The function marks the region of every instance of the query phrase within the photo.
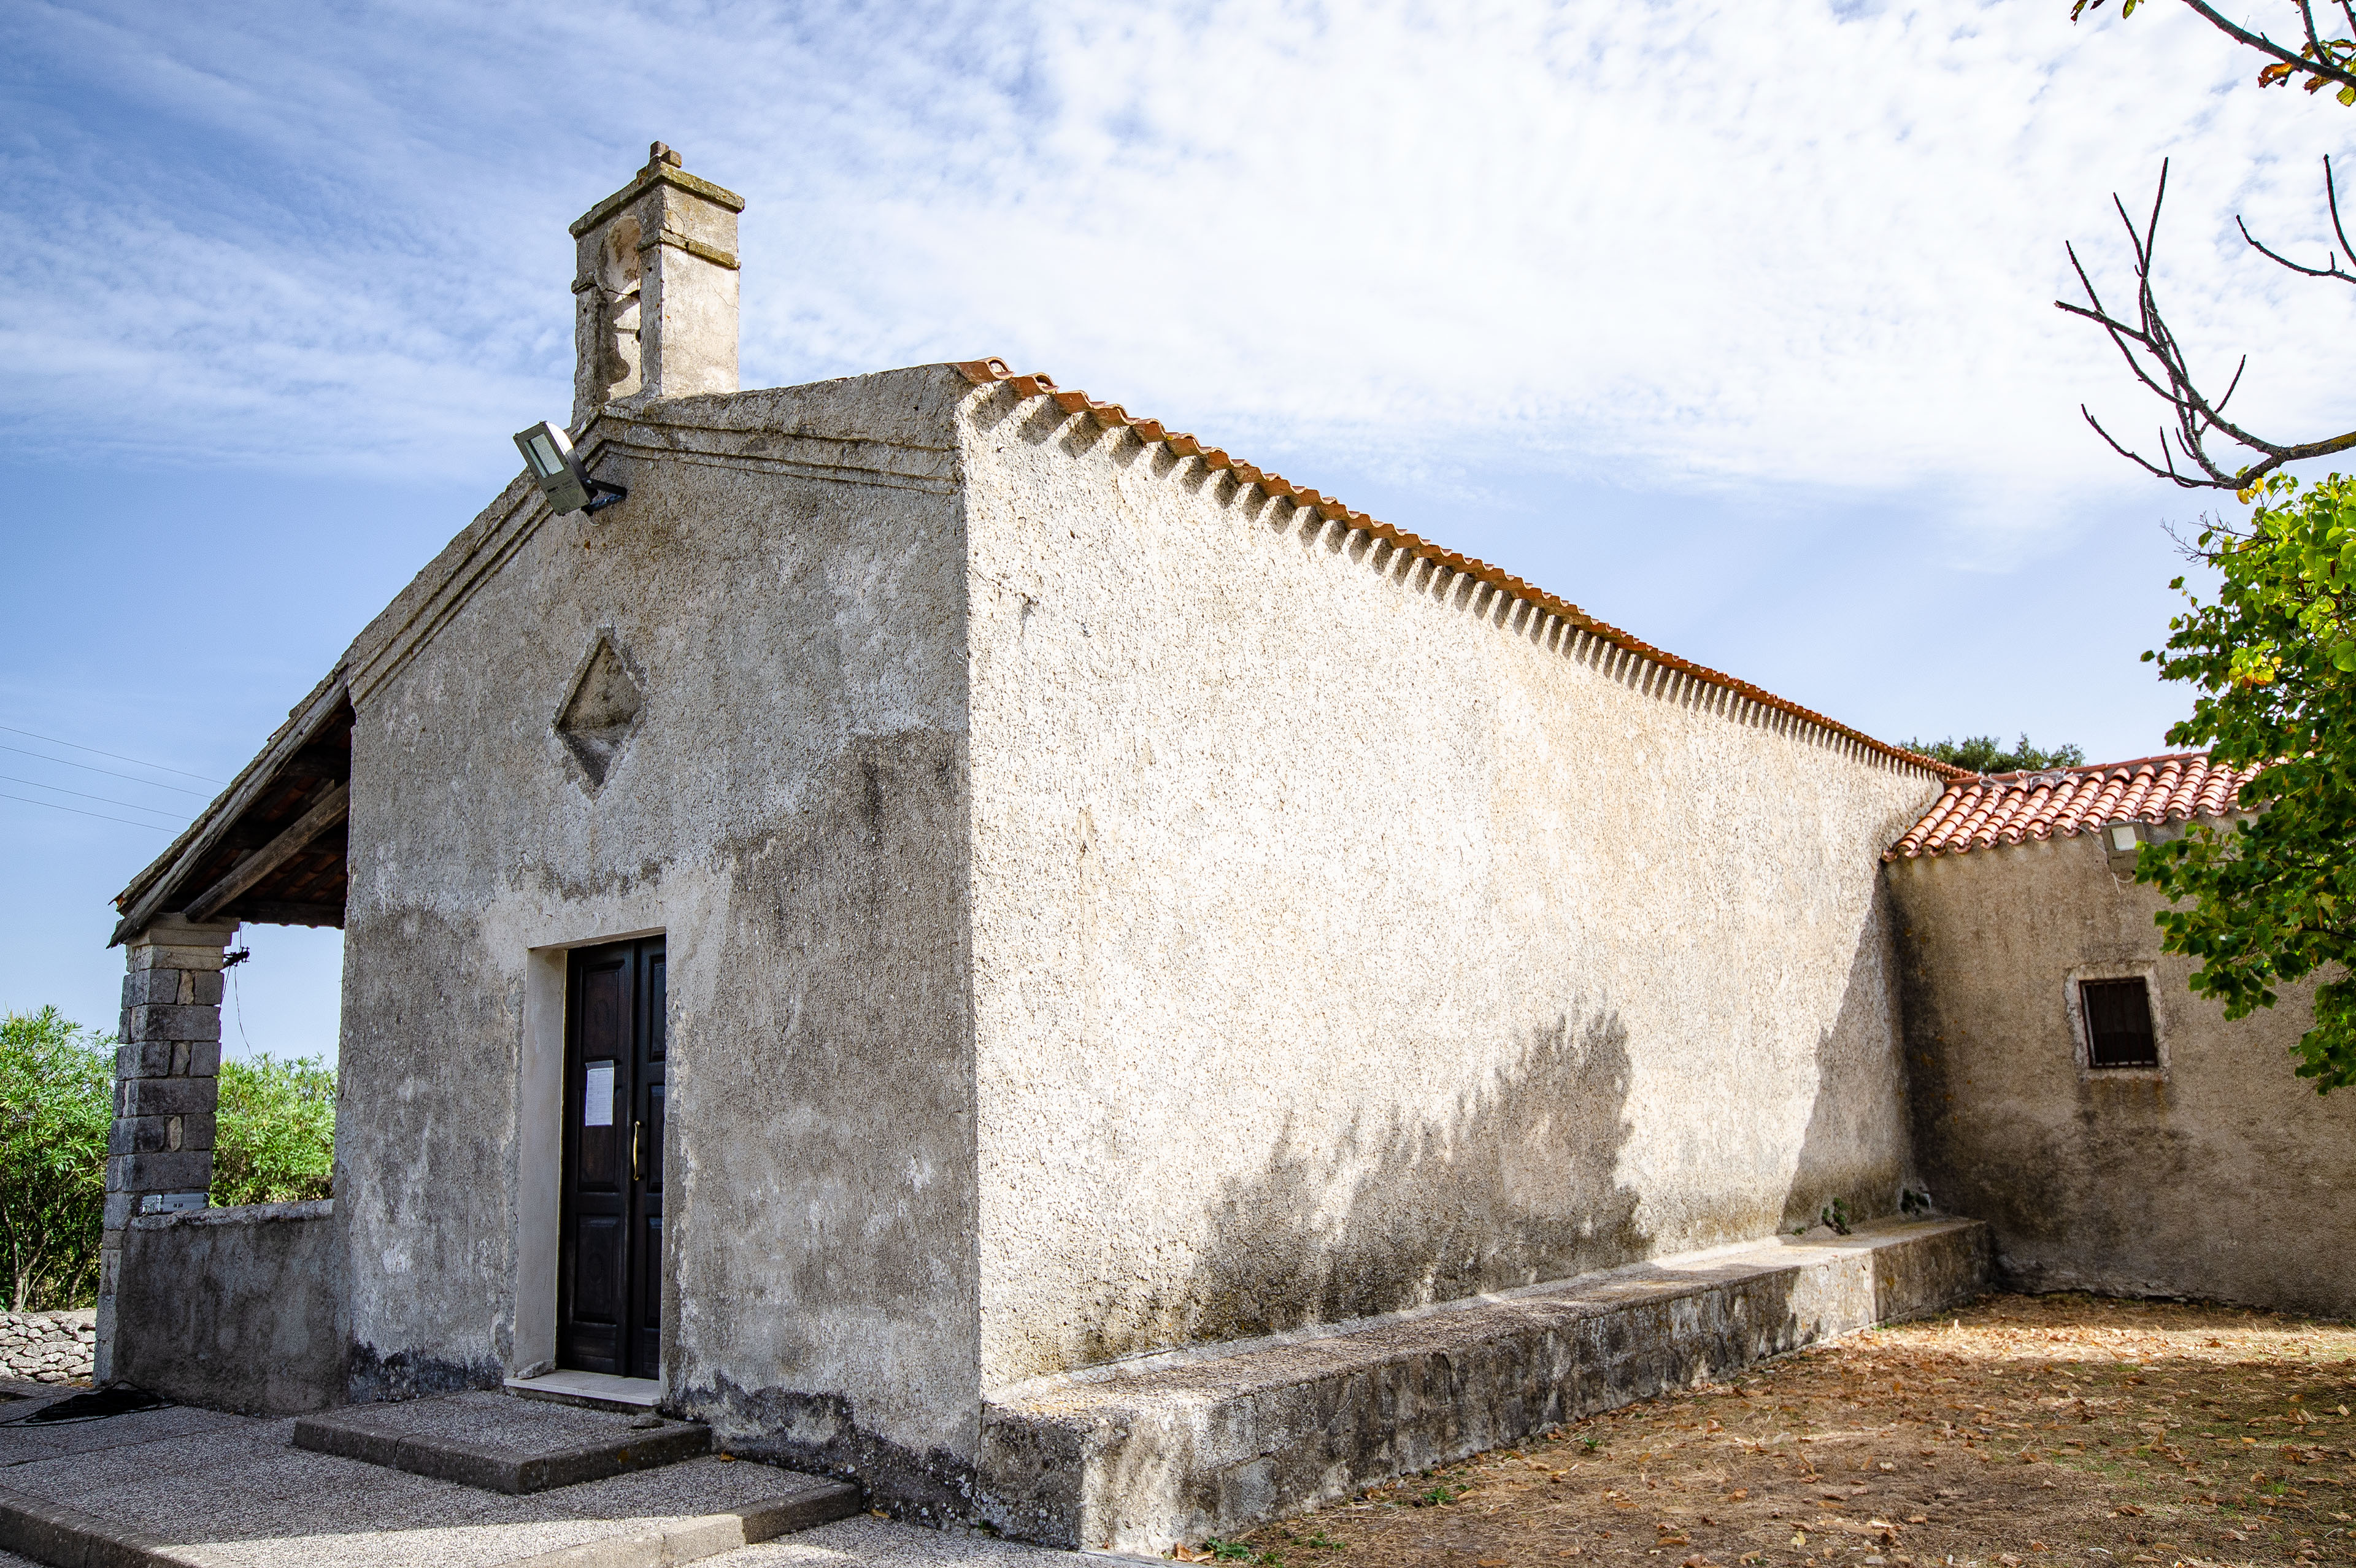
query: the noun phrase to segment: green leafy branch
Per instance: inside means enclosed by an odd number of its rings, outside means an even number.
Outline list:
[[[2190,987],[2221,1002],[2229,1020],[2276,1004],[2283,985],[2316,979],[2314,1024],[2298,1041],[2299,1072],[2322,1092],[2356,1083],[2356,859],[2347,849],[2356,839],[2356,479],[2334,474],[2310,486],[2277,473],[2243,493],[2255,506],[2246,525],[2210,521],[2186,550],[2218,574],[2215,593],[2206,599],[2176,579],[2188,610],[2171,620],[2166,648],[2145,654],[2164,677],[2196,688],[2192,714],[2168,732],[2171,744],[2209,747],[2213,764],[2264,768],[2240,794],[2241,817],[2228,825],[2191,824],[2182,837],[2139,850],[2136,879],[2162,891],[2173,905],[2156,915],[2165,950],[2200,959]]]

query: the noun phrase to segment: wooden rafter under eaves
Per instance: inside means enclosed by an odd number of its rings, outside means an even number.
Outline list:
[[[340,670],[316,687],[258,754],[194,824],[115,899],[121,917],[111,942],[120,944],[166,913],[201,921],[342,926],[347,884],[346,839],[353,712]]]

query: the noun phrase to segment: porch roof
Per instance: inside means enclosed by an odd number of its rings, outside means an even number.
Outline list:
[[[164,853],[137,876],[114,901],[121,916],[110,944],[121,944],[166,913],[195,920],[341,927],[347,887],[346,831],[353,712],[340,668],[312,691],[230,785]]]

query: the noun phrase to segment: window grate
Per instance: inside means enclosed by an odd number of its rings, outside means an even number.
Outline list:
[[[2155,1067],[2158,1063],[2146,978],[2138,977],[2083,981],[2079,986],[2091,1066],[2095,1068]]]

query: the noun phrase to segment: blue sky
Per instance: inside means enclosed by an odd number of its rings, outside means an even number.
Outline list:
[[[0,15],[0,223],[6,230],[0,520],[9,561],[0,644],[0,1004],[111,1021],[120,969],[108,901],[217,780],[230,777],[366,621],[515,470],[508,432],[570,409],[570,219],[626,179],[658,136],[744,196],[744,379],[754,387],[991,353],[1215,442],[1379,517],[1499,563],[1655,642],[1890,739],[2022,730],[2112,758],[2152,752],[2183,705],[2136,658],[2163,635],[2176,562],[2162,526],[2204,506],[2128,470],[2078,422],[2080,400],[2137,431],[2156,422],[2104,344],[2055,312],[2070,239],[2119,282],[2112,191],[2144,201],[2161,156],[2176,158],[2160,279],[2179,331],[2211,364],[2254,353],[2244,410],[2256,425],[2308,434],[2356,421],[2337,359],[2293,345],[2348,340],[2356,297],[2283,277],[2243,251],[2232,218],[2320,259],[2319,158],[2349,152],[2356,112],[2248,82],[2254,68],[2179,6],[2072,27],[2066,0],[1929,5],[59,5],[22,0]],[[332,1051],[338,944],[333,934],[259,929],[229,1021],[231,1050]]]

